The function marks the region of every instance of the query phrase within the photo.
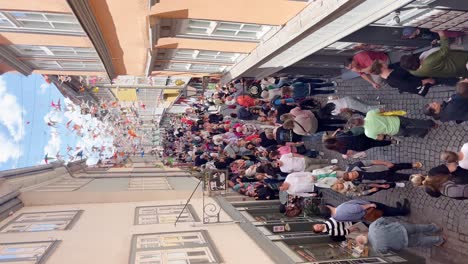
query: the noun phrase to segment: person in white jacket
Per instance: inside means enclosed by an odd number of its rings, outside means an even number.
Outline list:
[[[330,177],[322,177],[314,175],[314,172],[294,172],[287,175],[283,183],[280,187],[280,191],[284,191],[291,195],[299,196],[304,197],[312,197],[317,194],[314,194],[315,186],[322,188],[330,188],[331,185],[336,182],[336,177],[331,176],[337,174],[330,174]]]
[[[362,100],[355,97],[351,97],[347,96],[342,98],[339,98],[335,96],[331,97],[329,97],[328,103],[331,103],[335,105],[335,109],[332,111],[332,115],[339,115],[339,114],[347,111],[350,110],[358,111],[364,114],[371,110],[375,109],[384,108],[384,105],[380,105],[378,102],[374,103],[369,103],[365,102]]]

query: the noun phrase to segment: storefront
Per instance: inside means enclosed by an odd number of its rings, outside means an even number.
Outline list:
[[[256,228],[264,237],[256,237],[257,243],[264,243],[270,246],[275,245],[274,253],[279,255],[279,251],[288,257],[291,263],[319,263],[352,264],[364,263],[368,264],[391,263],[425,263],[424,259],[406,252],[400,253],[379,254],[373,253],[371,249],[362,251],[353,248],[352,239],[341,242],[333,241],[327,234],[317,234],[312,231],[312,225],[323,220],[321,217],[309,217],[302,215],[290,218],[279,212],[279,205],[278,201],[227,202],[223,197],[217,197],[218,203],[234,218],[241,219]],[[253,236],[257,236],[252,232],[246,232]]]

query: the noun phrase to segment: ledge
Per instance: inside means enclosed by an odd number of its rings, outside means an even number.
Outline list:
[[[67,0],[67,2],[86,33],[91,41],[99,56],[105,68],[108,75],[111,80],[116,77],[115,69],[112,62],[112,58],[107,47],[100,28],[93,13],[88,1],[86,0]]]

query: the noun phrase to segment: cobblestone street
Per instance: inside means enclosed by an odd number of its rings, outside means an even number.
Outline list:
[[[411,203],[411,214],[405,220],[417,223],[435,223],[445,228],[443,232],[448,239],[444,246],[440,248],[424,249],[414,249],[413,252],[426,257],[428,263],[446,264],[457,263],[467,263],[468,257],[468,201],[449,199],[445,197],[433,198],[428,195],[421,189],[417,189],[408,185],[404,188],[399,188],[386,191],[381,191],[374,195],[365,197],[368,199],[394,206],[396,202],[408,198]],[[439,159],[440,152],[444,150],[458,151],[462,144],[468,141],[468,123],[457,125],[452,122],[441,124],[439,128],[432,131],[425,139],[413,138],[404,138],[400,144],[381,148],[373,148],[367,152],[367,159],[378,159],[396,162],[407,162],[420,161],[424,164],[423,172],[427,172],[431,168],[442,163]],[[399,94],[397,90],[386,86],[377,91],[361,78],[348,81],[338,81],[338,96],[356,96],[364,100],[375,101],[377,96],[386,110],[406,110],[409,117],[427,119],[421,111],[427,103],[433,101],[441,101],[448,98],[454,91],[453,87],[434,86],[425,98],[410,94]],[[328,190],[323,193],[327,202],[336,205],[349,198]],[[337,158],[342,167],[356,160],[343,160],[340,154],[324,150],[327,157]]]

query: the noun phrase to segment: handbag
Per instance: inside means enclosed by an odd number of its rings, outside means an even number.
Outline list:
[[[363,218],[365,221],[369,222],[373,222],[379,218],[383,216],[383,211],[380,210],[375,208],[368,208],[366,211],[366,213]]]
[[[395,111],[391,111],[381,112],[380,115],[383,116],[404,116],[408,113],[406,111],[402,110],[397,110]]]
[[[311,133],[306,130],[300,123],[294,120],[294,123],[298,125],[299,125],[300,128],[304,131],[305,135],[311,135]]]

